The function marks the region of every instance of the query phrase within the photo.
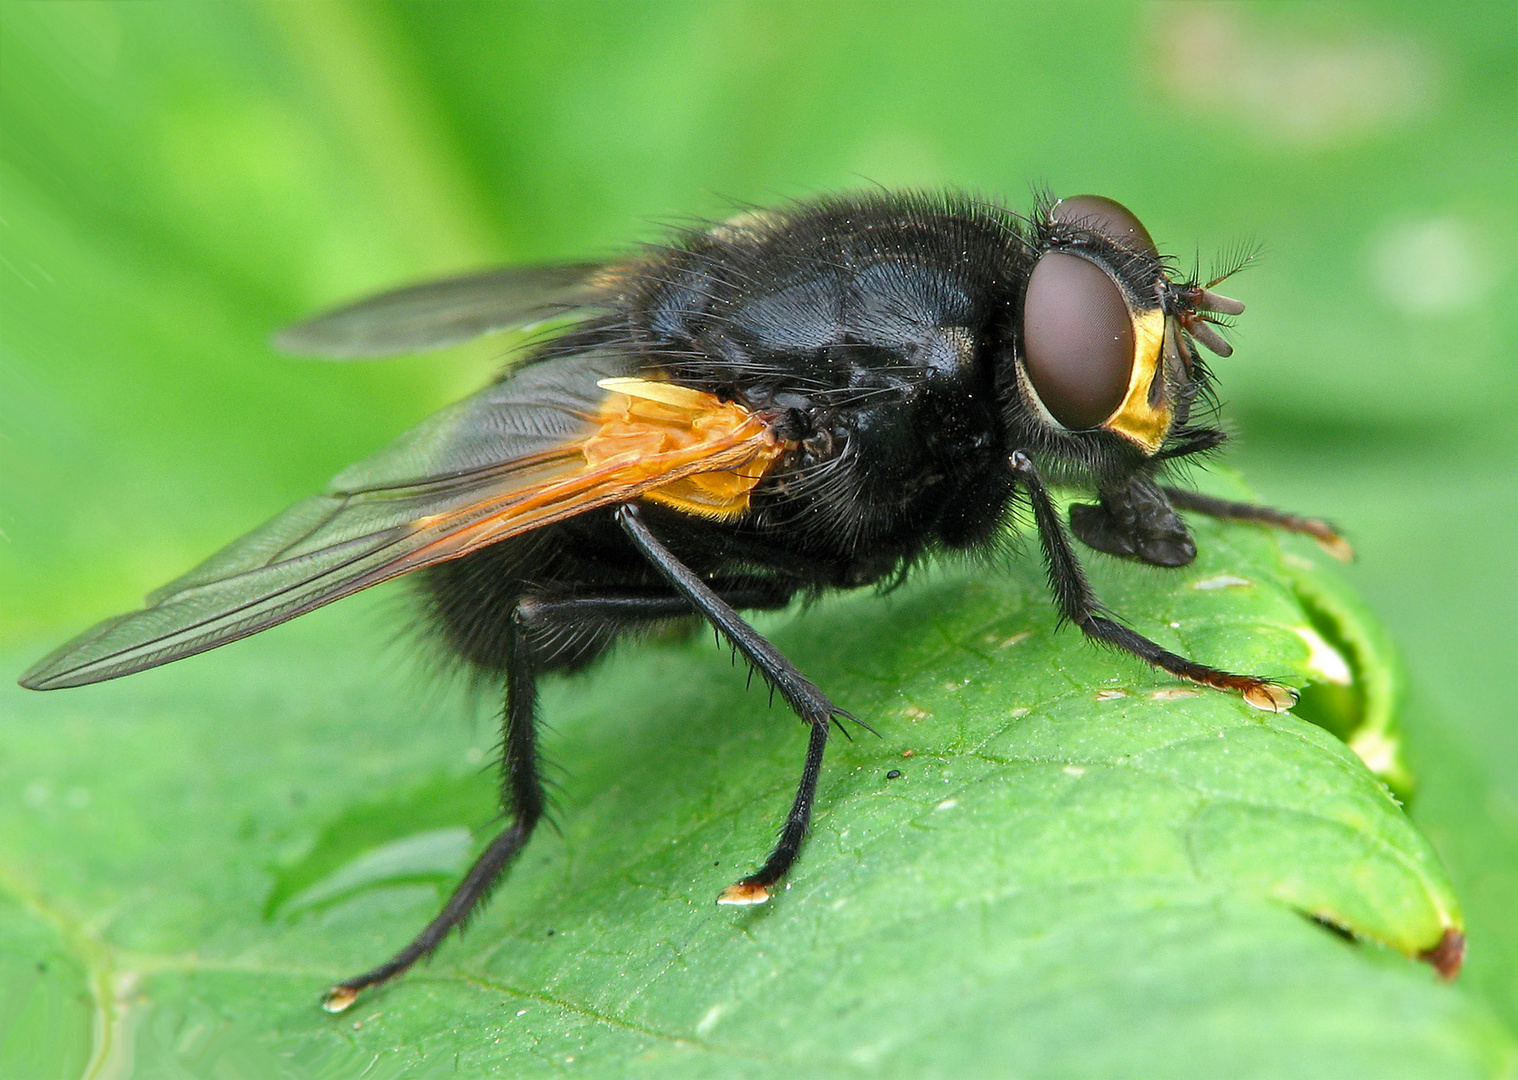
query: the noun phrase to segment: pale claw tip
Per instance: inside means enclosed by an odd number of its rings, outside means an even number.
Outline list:
[[[348,987],[338,986],[328,991],[321,1003],[323,1010],[334,1014],[341,1013],[351,1006],[358,996],[356,991]]]
[[[725,888],[717,899],[717,903],[723,905],[748,906],[763,904],[770,899],[770,891],[764,886],[756,883],[740,882]]]
[[[1242,695],[1245,701],[1252,706],[1263,711],[1279,713],[1289,710],[1297,701],[1295,692],[1289,688],[1272,683],[1263,682],[1244,689]]]

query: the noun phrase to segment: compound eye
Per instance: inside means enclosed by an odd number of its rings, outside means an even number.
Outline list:
[[[1158,257],[1158,251],[1149,233],[1133,213],[1115,200],[1095,195],[1082,195],[1059,201],[1055,206],[1050,216],[1052,223],[1073,224],[1100,234],[1133,251],[1140,251]]]
[[[1023,339],[1026,372],[1033,388],[1048,412],[1064,427],[1077,430],[1098,427],[1116,411],[1126,396],[1134,363],[1135,335],[1129,308],[1117,284],[1104,269],[1083,258],[1061,252],[1048,252],[1039,260],[1030,277],[1025,297]]]

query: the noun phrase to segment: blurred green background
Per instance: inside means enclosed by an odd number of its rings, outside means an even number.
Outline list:
[[[880,185],[969,188],[1026,208],[1032,185],[1112,195],[1134,209],[1163,247],[1189,259],[1260,241],[1266,256],[1227,290],[1248,303],[1234,358],[1216,363],[1237,466],[1269,501],[1334,518],[1361,552],[1348,576],[1402,644],[1419,695],[1406,727],[1420,790],[1411,812],[1447,861],[1468,908],[1472,946],[1464,983],[1518,1027],[1518,714],[1507,679],[1518,666],[1518,295],[1518,5],[1491,4],[281,3],[7,3],[0,5],[0,282],[0,647],[20,658],[119,610],[486,377],[499,361],[499,342],[435,357],[356,365],[305,362],[270,353],[269,331],[319,306],[391,284],[494,263],[592,257],[659,234],[662,223],[824,191]]]

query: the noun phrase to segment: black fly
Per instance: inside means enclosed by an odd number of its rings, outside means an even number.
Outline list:
[[[75,686],[126,675],[240,639],[368,586],[414,570],[439,634],[461,659],[505,684],[503,802],[509,820],[430,924],[389,962],[333,988],[324,1005],[335,1012],[426,956],[476,908],[531,836],[544,807],[536,744],[536,681],[544,672],[584,668],[629,629],[695,614],[707,620],[810,728],[799,789],[776,846],[760,868],[721,893],[721,904],[762,904],[793,864],[807,830],[830,726],[846,714],[737,613],[785,607],[795,596],[888,582],[929,552],[992,546],[1018,499],[1031,506],[1058,611],[1086,634],[1186,680],[1238,693],[1260,709],[1288,708],[1291,692],[1263,678],[1228,673],[1172,653],[1102,614],[1045,483],[1081,487],[1097,500],[1070,508],[1069,530],[1088,547],[1165,567],[1186,565],[1197,550],[1177,509],[1306,532],[1341,553],[1345,544],[1324,523],[1163,486],[1163,463],[1219,445],[1222,432],[1191,423],[1192,404],[1209,380],[1196,345],[1226,356],[1232,350],[1217,330],[1244,305],[1174,276],[1141,223],[1119,203],[1092,195],[1041,204],[1029,219],[964,197],[880,196],[827,199],[740,217],[618,261],[497,271],[394,291],[327,313],[282,334],[282,348],[332,356],[372,356],[435,348],[507,328],[555,319],[565,326],[485,389],[431,418],[379,454],[149,597],[145,609],[102,623],[38,663],[20,681],[35,690]]]

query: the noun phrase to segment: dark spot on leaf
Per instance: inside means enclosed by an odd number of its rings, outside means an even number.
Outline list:
[[[1319,915],[1309,915],[1308,917],[1317,925],[1344,940],[1353,944],[1358,943],[1355,935],[1345,927]]]
[[[1451,926],[1445,929],[1438,943],[1432,948],[1419,953],[1419,959],[1431,964],[1441,976],[1447,980],[1453,980],[1459,972],[1463,963],[1465,948],[1465,935]]]

